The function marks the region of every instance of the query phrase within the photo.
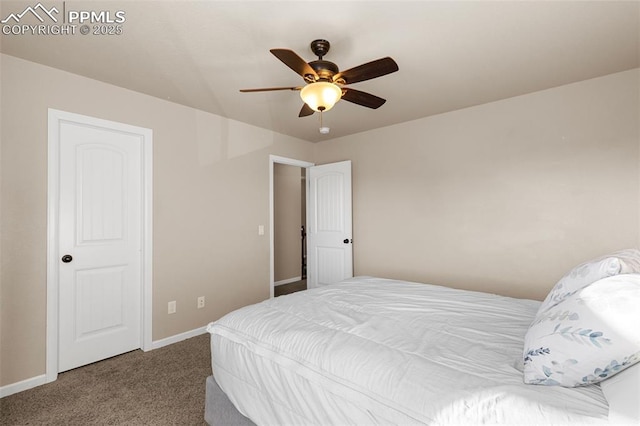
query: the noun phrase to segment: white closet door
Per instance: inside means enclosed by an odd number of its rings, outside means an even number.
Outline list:
[[[142,136],[123,131],[73,122],[61,122],[60,129],[59,160],[60,164],[59,241],[60,264],[59,269],[59,340],[58,372],[64,371],[141,347],[141,313],[142,175],[141,170]]]

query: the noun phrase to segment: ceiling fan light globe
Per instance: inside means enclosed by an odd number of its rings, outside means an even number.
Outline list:
[[[332,83],[326,82],[315,82],[307,85],[301,89],[300,95],[303,101],[312,109],[317,112],[330,110],[340,99],[342,95],[342,91],[340,87]]]

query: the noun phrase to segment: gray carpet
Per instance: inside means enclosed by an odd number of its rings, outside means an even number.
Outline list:
[[[0,399],[0,424],[5,425],[204,425],[205,380],[211,373],[211,360],[208,333],[181,342],[148,352],[138,350],[60,374],[57,381]]]

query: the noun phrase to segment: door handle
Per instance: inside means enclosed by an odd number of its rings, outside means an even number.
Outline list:
[[[343,240],[343,243],[346,244],[352,243],[352,240],[347,238]]]
[[[72,261],[73,259],[71,255],[67,254],[63,256],[62,255],[61,261],[64,263],[68,263]]]

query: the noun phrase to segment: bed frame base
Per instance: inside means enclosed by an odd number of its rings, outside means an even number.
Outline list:
[[[206,387],[205,410],[204,418],[208,425],[213,426],[256,426],[253,422],[238,411],[218,385],[213,375],[206,378]]]

